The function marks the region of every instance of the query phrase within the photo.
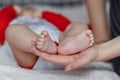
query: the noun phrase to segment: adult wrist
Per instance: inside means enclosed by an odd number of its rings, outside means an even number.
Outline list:
[[[106,51],[103,43],[100,44],[95,46],[95,47],[97,50],[97,56],[95,60],[96,61],[108,61],[109,59],[108,60],[108,55]]]

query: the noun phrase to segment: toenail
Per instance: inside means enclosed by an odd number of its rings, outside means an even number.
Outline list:
[[[90,30],[85,31],[88,33],[92,33],[92,31]]]
[[[90,37],[93,37],[92,33],[91,35],[90,33]]]
[[[91,36],[91,40],[94,40],[93,36],[92,38]]]

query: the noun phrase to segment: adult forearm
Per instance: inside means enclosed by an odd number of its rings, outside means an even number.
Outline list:
[[[90,21],[92,25],[92,29],[94,34],[96,44],[97,43],[99,43],[104,42],[109,40],[109,30],[108,25],[106,12],[106,8],[105,3],[106,5],[106,0],[86,0],[87,8],[88,8],[88,12],[90,19]]]
[[[96,59],[94,60],[97,61],[106,61],[112,59],[116,57],[119,57],[120,55],[120,36],[116,38],[107,42],[100,44],[97,46],[98,50],[98,55]]]

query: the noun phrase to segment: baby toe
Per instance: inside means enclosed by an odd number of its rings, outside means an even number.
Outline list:
[[[93,34],[92,33],[92,31],[91,30],[87,30],[85,31],[87,35]]]
[[[42,47],[44,43],[40,41],[37,41],[36,43],[36,47],[39,48],[41,48]]]
[[[94,43],[94,41],[93,37],[90,41],[90,45],[91,47]]]
[[[39,41],[44,42],[46,40],[41,38],[40,37]]]
[[[42,45],[36,45],[37,48],[40,49],[42,48]]]
[[[45,38],[45,36],[41,34],[42,35],[37,36],[40,38]]]
[[[42,35],[47,36],[48,36],[48,31],[45,30],[41,32]]]

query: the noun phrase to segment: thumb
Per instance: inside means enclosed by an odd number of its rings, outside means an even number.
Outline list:
[[[36,55],[39,55],[41,52],[36,48],[36,44],[35,41],[31,41],[31,52]]]
[[[84,59],[79,59],[77,60],[73,62],[72,62],[65,67],[65,71],[69,71],[77,69],[82,67],[89,63],[89,61]]]

